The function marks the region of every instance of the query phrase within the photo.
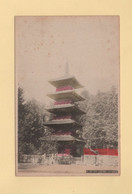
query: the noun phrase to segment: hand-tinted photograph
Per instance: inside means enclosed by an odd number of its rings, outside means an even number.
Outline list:
[[[16,176],[81,176],[102,175],[115,176],[120,175],[120,107],[119,103],[120,87],[120,23],[119,16],[15,16],[15,70],[16,106]]]

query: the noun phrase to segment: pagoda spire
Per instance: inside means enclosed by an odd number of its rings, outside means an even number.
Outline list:
[[[65,73],[65,75],[69,75],[69,66],[68,62],[66,62]]]

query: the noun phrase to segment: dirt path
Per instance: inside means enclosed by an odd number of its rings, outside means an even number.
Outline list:
[[[26,164],[19,164],[19,169],[17,173],[18,176],[39,176],[56,175],[61,175],[59,176],[68,175],[93,175],[97,174],[101,175],[102,173],[104,176],[105,172],[103,171],[107,170],[107,174],[114,175],[116,174],[117,176],[117,172],[114,171],[118,171],[118,167],[102,167],[96,166],[78,165],[42,165],[38,164],[34,165]],[[90,171],[92,170],[93,172]],[[111,171],[113,172],[110,172]]]

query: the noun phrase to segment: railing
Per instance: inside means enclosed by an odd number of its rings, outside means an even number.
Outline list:
[[[56,92],[58,92],[68,90],[73,90],[73,87],[71,86],[65,86],[57,88],[56,87]]]
[[[69,132],[55,132],[57,133],[53,133],[53,135],[71,135],[73,133]]]

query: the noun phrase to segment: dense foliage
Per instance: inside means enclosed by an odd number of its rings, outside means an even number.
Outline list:
[[[86,118],[82,118],[85,120],[83,120],[85,127],[84,126],[83,136],[87,141],[88,146],[92,148],[117,148],[118,146],[118,95],[116,90],[117,89],[113,87],[112,86],[111,91],[107,92],[104,93],[99,91],[96,96],[88,95],[87,101],[82,104],[82,108],[85,109],[86,113]]]
[[[22,154],[41,154],[50,152],[52,149],[54,152],[55,148],[55,143],[51,144],[51,142],[46,142],[48,141],[42,142],[41,143],[40,137],[44,136],[48,136],[50,135],[50,131],[45,128],[43,124],[44,120],[45,122],[46,117],[49,117],[48,113],[45,111],[45,107],[34,100],[30,100],[26,101],[24,99],[24,93],[22,88],[18,88],[18,157],[19,160]]]
[[[80,135],[85,139],[87,143],[86,145],[91,148],[118,148],[118,95],[116,90],[113,86],[109,92],[98,92],[97,95],[90,95],[87,91],[83,91],[82,95],[87,99],[85,101],[77,105],[84,110],[85,110],[86,114],[80,118],[80,122],[84,124],[84,128]],[[51,135],[52,129],[47,129],[43,124],[46,118],[48,118],[51,116],[45,110],[44,105],[40,105],[37,101],[33,100],[25,101],[24,97],[24,93],[22,88],[18,88],[18,153],[20,158],[21,154],[37,154],[50,153],[56,152],[57,147],[57,143],[52,141],[40,141],[40,137],[44,136],[47,137]]]

